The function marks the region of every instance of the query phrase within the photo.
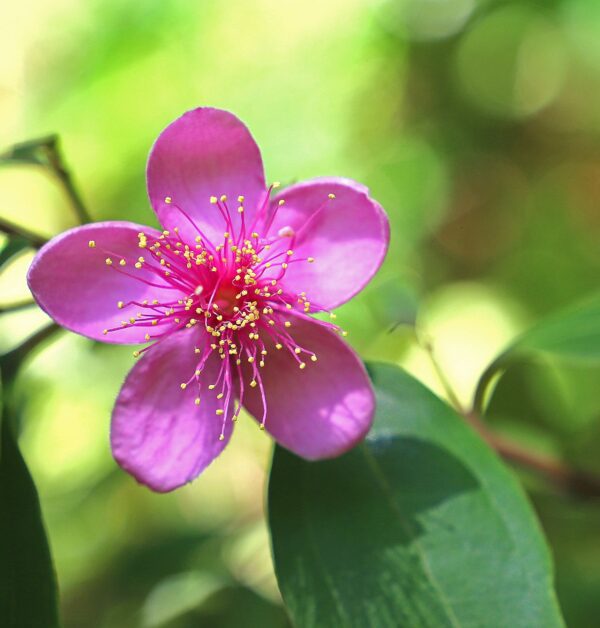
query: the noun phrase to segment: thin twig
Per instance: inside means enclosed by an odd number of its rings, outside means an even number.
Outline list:
[[[564,491],[586,497],[600,497],[600,479],[597,475],[572,468],[562,461],[552,457],[533,452],[519,444],[493,433],[475,412],[460,413],[470,425],[505,459],[517,465],[534,471],[543,476],[558,488]]]
[[[65,164],[60,148],[59,139],[55,136],[53,142],[46,145],[46,150],[50,168],[61,184],[70,201],[80,223],[85,224],[91,222],[91,218],[83,201],[80,194],[75,186],[71,175]]]
[[[21,364],[30,354],[34,350],[41,344],[51,337],[62,328],[55,323],[50,323],[25,340],[22,344],[1,356],[0,357],[0,369],[2,372],[3,381],[9,381],[13,379]]]
[[[80,224],[91,222],[91,218],[67,168],[63,157],[58,136],[53,135],[14,144],[9,150],[0,155],[0,163],[27,164],[33,164],[45,168],[50,174],[56,178],[67,197]],[[36,234],[5,219],[0,219],[0,230],[8,234],[22,236],[31,242],[32,246],[39,248],[48,240]]]
[[[0,314],[7,314],[25,309],[34,305],[35,305],[35,301],[31,299],[27,299],[22,301],[8,304],[6,305],[0,305]]]
[[[20,237],[28,241],[31,246],[35,248],[41,248],[48,240],[42,236],[34,233],[23,227],[5,219],[0,217],[0,232],[10,235]]]

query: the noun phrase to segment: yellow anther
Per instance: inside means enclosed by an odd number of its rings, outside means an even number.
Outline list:
[[[286,269],[288,268],[288,264],[286,263],[282,263],[281,265],[282,269]]]
[[[287,328],[291,327],[291,322],[289,321],[285,321],[284,324],[285,327]]]
[[[187,388],[187,384],[185,383],[181,383],[180,386],[181,389],[184,390]]]
[[[219,416],[224,414],[224,410],[220,408],[216,410],[216,415],[220,415]]]
[[[219,399],[219,400],[223,398],[224,394],[225,393],[220,393],[217,395],[217,399]]]
[[[147,332],[144,337],[145,340],[148,341],[150,340],[150,336]]]
[[[281,184],[279,183],[281,182],[275,182],[272,184],[272,188],[275,189],[279,188]]]
[[[275,347],[277,350],[281,350],[283,346],[282,344],[278,343],[276,343]]]
[[[289,250],[285,253],[289,256],[292,256],[293,254],[293,250]]]
[[[213,204],[217,204],[218,200],[216,196],[211,196],[210,199],[210,203]]]
[[[331,312],[329,315],[330,319],[334,320],[335,318],[336,320],[337,316],[335,313]]]
[[[138,350],[134,350],[136,351],[133,351],[133,357],[137,358],[138,356],[139,358],[140,352]]]
[[[329,195],[328,193],[328,198],[331,199],[335,199],[336,197],[336,195],[332,193],[330,193]]]
[[[317,361],[317,357],[316,355],[312,355],[310,359],[311,359],[311,361],[315,362]]]
[[[251,356],[250,355],[247,359],[248,363],[253,363],[255,360],[255,358]]]
[[[305,369],[306,365],[304,362],[302,362],[299,364],[299,368],[302,370]]]
[[[296,354],[300,354],[301,353],[301,349],[298,347],[297,346],[294,350],[294,351]]]
[[[219,441],[224,441],[225,439],[225,437],[222,433],[219,437]]]
[[[244,197],[243,195],[239,195],[237,198],[237,199],[239,203],[243,203],[244,201]]]
[[[194,374],[195,374],[196,377],[200,375],[201,373],[201,371],[197,369],[196,369]]]
[[[265,430],[265,426],[262,424],[260,424],[259,427],[260,430],[263,431]]]
[[[341,333],[343,337],[347,337],[348,335],[348,331],[344,331],[346,330],[342,331]]]
[[[170,196],[166,196],[164,200],[165,203],[170,204],[172,202],[172,198]]]
[[[196,404],[194,405],[200,405],[200,398],[196,398],[194,403]]]
[[[215,384],[210,384],[208,387],[209,390],[213,390],[216,386]]]
[[[283,206],[285,204],[285,200],[283,199],[282,199],[278,201],[278,205],[281,206]]]
[[[307,259],[308,263],[314,263],[315,259],[312,257],[308,257]]]
[[[225,202],[227,201],[227,197],[224,193],[220,198],[221,202]]]
[[[120,310],[121,309],[124,307],[124,302],[122,301],[118,301],[117,306]]]
[[[237,209],[238,213],[243,213],[244,211],[244,207],[240,205]]]
[[[96,244],[94,240],[90,240],[88,243],[88,247],[91,248],[95,248]]]
[[[125,259],[121,259],[119,262],[120,267],[121,266],[125,266],[126,265],[126,261]]]
[[[107,335],[108,333],[108,329],[104,329],[103,332],[104,335]]]
[[[142,263],[138,261],[138,262],[135,263],[135,268],[137,269],[141,269],[142,267]]]
[[[109,257],[110,258],[106,258],[105,261],[106,265],[110,266],[111,264],[112,266],[113,262],[111,258]]]

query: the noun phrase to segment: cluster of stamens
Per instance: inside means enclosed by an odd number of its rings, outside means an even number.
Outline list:
[[[138,235],[139,256],[133,259],[118,256],[103,248],[107,267],[144,283],[160,292],[161,298],[138,301],[118,301],[115,306],[126,314],[117,326],[102,330],[106,336],[133,327],[147,329],[144,338],[149,344],[132,354],[138,357],[177,331],[202,326],[208,339],[202,346],[193,348],[197,361],[194,371],[179,387],[184,390],[194,386],[197,393],[195,404],[200,405],[203,393],[212,392],[220,403],[216,413],[224,418],[220,438],[223,439],[230,406],[234,407],[230,418],[236,422],[241,410],[244,394],[243,362],[248,362],[252,374],[248,385],[258,388],[262,397],[263,416],[259,426],[264,429],[267,413],[267,404],[260,371],[268,358],[267,346],[289,352],[301,370],[318,359],[315,352],[296,343],[290,333],[290,310],[298,318],[308,318],[311,313],[328,311],[317,303],[311,302],[305,292],[295,293],[287,291],[282,282],[290,264],[316,262],[312,257],[296,257],[293,248],[297,235],[291,227],[285,227],[270,235],[270,230],[277,212],[286,204],[283,199],[273,206],[269,202],[273,184],[250,224],[245,221],[244,196],[237,196],[236,212],[240,218],[234,221],[226,195],[210,197],[209,202],[222,216],[226,229],[220,244],[213,244],[184,210],[176,205],[170,196],[163,201],[178,210],[197,232],[193,242],[184,241],[177,226],[156,236],[141,231]],[[208,359],[215,354],[222,360],[216,381],[208,382],[201,376]],[[314,322],[346,335],[336,324],[310,318]],[[324,205],[336,197],[329,193]],[[96,248],[97,242],[89,241],[89,248]],[[163,296],[172,292],[173,299]]]

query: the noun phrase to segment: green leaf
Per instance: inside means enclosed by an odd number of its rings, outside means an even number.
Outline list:
[[[34,484],[6,420],[2,420],[0,462],[0,624],[6,628],[42,627],[53,628],[58,626],[57,595],[55,578],[48,545],[43,524],[38,497]]]
[[[564,361],[594,365],[600,364],[600,295],[584,303],[567,309],[543,320],[520,336],[489,365],[480,378],[475,395],[474,407],[479,413],[483,410],[486,394],[489,386],[497,374],[509,364],[519,359],[549,355]]]
[[[397,367],[378,365],[370,367],[378,402],[375,424],[365,442],[338,459],[309,463],[278,447],[275,453],[269,487],[269,516],[276,573],[283,597],[297,627],[424,627],[466,626],[555,627],[563,624],[553,588],[550,556],[532,509],[513,475],[469,427],[452,410],[418,382]]]

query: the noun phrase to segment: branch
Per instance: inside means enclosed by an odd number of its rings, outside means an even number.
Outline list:
[[[20,345],[0,357],[0,369],[2,372],[3,380],[8,382],[12,380],[23,361],[27,358],[30,353],[34,350],[42,343],[53,336],[58,331],[63,329],[55,323],[50,323],[28,338]]]
[[[0,155],[0,163],[34,164],[46,169],[56,178],[67,197],[77,217],[80,224],[91,222],[91,218],[67,168],[60,147],[59,139],[57,135],[52,135],[12,145],[10,149]],[[30,241],[32,245],[38,248],[45,243],[46,239],[6,220],[0,219],[0,230],[12,235],[19,235]]]
[[[474,411],[461,414],[470,425],[483,437],[485,441],[505,459],[519,466],[535,471],[563,491],[585,497],[600,497],[600,477],[594,474],[574,469],[562,461],[552,457],[533,452],[519,444],[493,433]]]
[[[41,248],[48,240],[42,236],[34,233],[25,228],[15,224],[5,219],[0,217],[0,232],[10,235],[20,237],[27,241],[31,246],[37,249]]]
[[[53,141],[45,145],[45,147],[50,168],[61,184],[70,201],[80,223],[85,224],[91,222],[91,218],[83,201],[73,181],[70,173],[66,166],[60,148],[58,136],[53,136]]]
[[[6,314],[22,310],[34,305],[35,305],[35,300],[27,299],[22,301],[8,304],[6,305],[0,306],[0,314]]]

